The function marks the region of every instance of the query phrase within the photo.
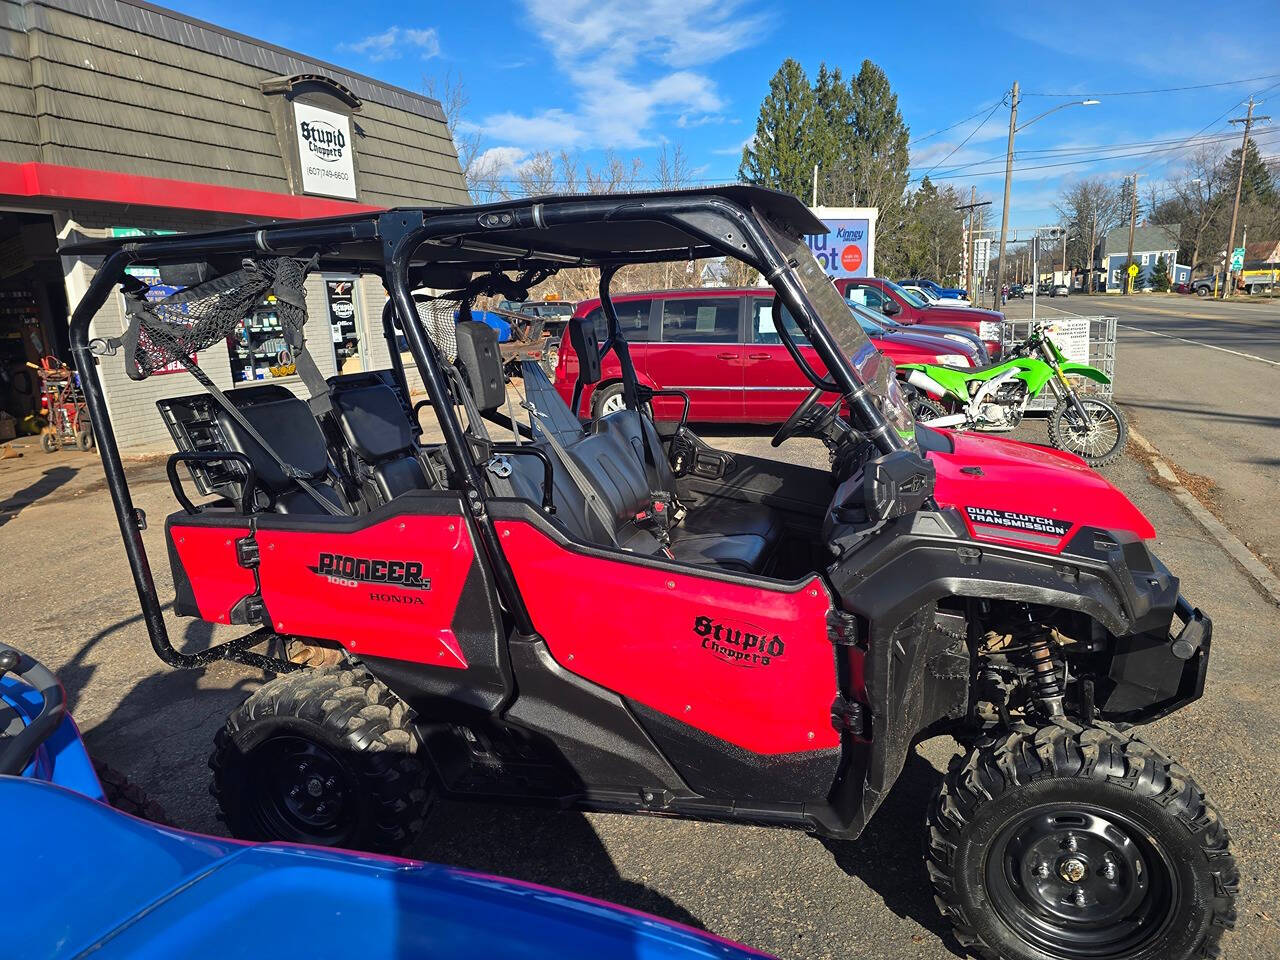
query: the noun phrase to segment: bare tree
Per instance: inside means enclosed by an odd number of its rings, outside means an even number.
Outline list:
[[[1120,191],[1111,183],[1100,177],[1091,177],[1075,182],[1064,193],[1056,208],[1065,225],[1074,237],[1068,244],[1068,262],[1084,266],[1088,277],[1086,289],[1094,293],[1096,276],[1094,271],[1095,253],[1100,237],[1120,223],[1124,205]]]
[[[493,193],[496,179],[502,172],[495,158],[484,153],[482,136],[478,129],[467,127],[462,118],[470,101],[460,74],[449,66],[441,76],[424,75],[422,83],[424,94],[440,103],[447,127],[456,150],[460,168],[473,201]]]

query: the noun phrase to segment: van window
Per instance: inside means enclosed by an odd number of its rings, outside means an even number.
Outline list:
[[[651,299],[619,302],[614,303],[622,336],[630,343],[648,342],[650,338],[650,321]],[[602,343],[608,338],[607,326],[602,307],[597,307],[586,315],[592,321],[598,342]]]
[[[687,343],[738,343],[739,305],[737,298],[691,298],[663,301],[662,320],[662,340],[666,342]]]
[[[846,292],[846,299],[850,302],[875,310],[881,311],[887,298],[876,288],[850,285]]]
[[[773,299],[758,299],[753,302],[751,333],[751,343],[770,345],[782,344],[773,320],[772,309]],[[788,308],[783,304],[782,311],[783,323],[797,345],[808,345],[808,340],[796,323]]]

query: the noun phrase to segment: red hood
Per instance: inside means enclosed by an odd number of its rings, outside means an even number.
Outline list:
[[[978,308],[944,307],[927,307],[918,311],[923,322],[930,323],[939,322],[944,324],[950,321],[962,320],[982,322],[1001,322],[1004,318],[1003,314],[995,311]]]
[[[871,336],[872,342],[881,341],[891,347],[898,344],[929,353],[935,356],[960,354],[968,357],[972,365],[977,366],[977,351],[970,342],[949,339],[939,335],[913,332],[908,329],[891,328]],[[892,349],[884,352],[893,353]]]
[[[954,454],[929,453],[937,474],[935,497],[940,505],[958,508],[974,538],[1048,552],[1058,553],[1081,526],[1129,532],[1145,540],[1156,537],[1153,526],[1122,492],[1076,456],[1054,449],[998,437],[967,433],[949,433],[955,445]],[[961,472],[963,468],[980,468],[981,474]]]

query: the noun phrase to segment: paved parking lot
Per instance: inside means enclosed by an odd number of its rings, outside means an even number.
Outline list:
[[[952,749],[949,740],[921,744],[887,802],[858,842],[832,844],[801,833],[613,815],[558,814],[485,806],[446,805],[437,809],[413,855],[580,891],[701,927],[788,958],[936,958],[956,953],[935,912],[920,855],[923,813]],[[258,673],[228,662],[181,673],[162,666],[148,646],[99,465],[93,456],[70,452],[47,457],[29,442],[23,459],[0,461],[0,554],[8,567],[0,631],[59,672],[91,750],[143,784],[183,827],[219,834],[204,764],[214,732],[230,709],[260,681]],[[1153,521],[1159,534],[1157,552],[1182,579],[1184,592],[1214,617],[1216,638],[1205,699],[1149,728],[1149,737],[1183,759],[1219,806],[1232,829],[1243,878],[1239,927],[1225,944],[1226,957],[1280,957],[1280,643],[1280,614],[1162,490],[1152,485],[1138,462],[1127,457],[1105,471]],[[135,498],[152,519],[146,537],[163,596],[172,595],[162,541],[162,519],[174,506],[160,464],[155,461],[131,464]],[[706,434],[729,449],[764,453],[768,434],[747,430]],[[213,634],[208,625],[169,618],[174,636],[185,646],[206,645]],[[787,444],[782,455],[822,458],[815,445]],[[1029,440],[1043,437],[1043,425],[1032,421],[1020,433]]]

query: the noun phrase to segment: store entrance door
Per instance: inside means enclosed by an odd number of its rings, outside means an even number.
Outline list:
[[[365,369],[365,329],[356,294],[358,278],[346,275],[324,274],[327,310],[335,361],[335,369],[340,374],[360,372]]]
[[[40,403],[40,377],[28,364],[40,365],[44,358],[69,362],[68,308],[61,262],[56,253],[57,240],[52,217],[46,214],[0,211],[0,290],[0,412],[0,442],[10,438],[10,431],[29,432]]]

